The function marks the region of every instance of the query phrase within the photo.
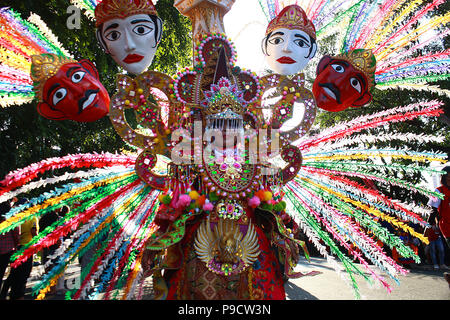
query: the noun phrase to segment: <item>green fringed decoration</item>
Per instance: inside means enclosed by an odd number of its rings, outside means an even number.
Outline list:
[[[309,213],[306,209],[292,192],[286,192],[286,196],[294,205],[293,207],[297,213],[301,215],[302,219],[315,231],[319,238],[323,240],[330,249],[339,259],[342,263],[346,271],[350,278],[355,294],[358,299],[360,298],[359,289],[356,281],[353,275],[357,274],[361,275],[364,279],[370,283],[373,281],[362,271],[346,256],[340,250],[334,241],[330,238],[329,234],[325,231],[323,231],[318,222]]]
[[[366,212],[356,208],[337,197],[303,180],[297,180],[304,188],[305,188],[313,192],[322,198],[323,201],[336,208],[342,213],[354,219],[363,227],[369,229],[374,235],[391,249],[395,247],[402,256],[407,257],[411,257],[417,260],[418,258],[412,249],[404,244],[402,240],[397,236],[393,234],[383,227],[377,222],[373,220],[373,217]]]
[[[43,216],[45,214],[60,208],[65,205],[71,206],[74,202],[81,201],[81,205],[70,211],[64,218],[57,221],[55,223],[43,230],[27,244],[21,247],[12,257],[14,259],[22,254],[27,249],[31,246],[39,242],[43,238],[54,231],[59,226],[63,225],[68,221],[77,215],[104,198],[115,192],[118,187],[129,183],[135,180],[138,177],[134,175],[133,176],[113,182],[110,184],[93,189],[88,190],[64,201],[52,206],[50,206],[35,213],[33,217]],[[92,198],[91,201],[87,199]]]
[[[395,184],[400,185],[405,188],[415,190],[425,195],[432,196],[443,199],[443,195],[433,191],[431,191],[421,187],[410,184],[403,180],[394,178],[390,178],[386,176],[375,174],[371,172],[360,170],[354,167],[377,167],[381,168],[392,167],[390,168],[399,167],[403,167],[405,166],[397,166],[393,165],[391,166],[360,163],[329,162],[307,162],[302,165],[316,168],[320,168],[332,170],[338,170],[346,173],[355,174],[359,174],[364,175],[370,177],[374,177],[378,179],[382,180],[390,184]],[[416,168],[416,171],[420,172],[421,171],[435,172],[439,173],[440,171],[430,169],[422,170]],[[414,169],[409,167],[405,167],[405,169]]]

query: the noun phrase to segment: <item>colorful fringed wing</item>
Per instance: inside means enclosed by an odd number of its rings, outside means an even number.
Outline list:
[[[355,290],[355,295],[359,297],[358,289],[354,274],[359,274],[371,282],[378,281],[390,291],[388,283],[377,273],[370,268],[371,263],[398,282],[397,274],[405,274],[405,270],[386,254],[383,245],[390,249],[395,249],[401,256],[414,259],[418,263],[420,258],[398,235],[389,231],[385,226],[389,225],[425,243],[429,242],[422,234],[417,232],[410,224],[427,226],[426,219],[431,211],[412,202],[404,203],[392,198],[375,186],[397,186],[412,194],[418,193],[431,197],[441,196],[423,186],[409,182],[407,177],[399,177],[404,172],[414,172],[438,174],[442,172],[430,168],[429,163],[436,161],[445,164],[447,155],[439,152],[418,152],[403,148],[392,148],[378,149],[365,147],[366,129],[374,129],[396,122],[400,122],[421,117],[435,117],[442,113],[442,102],[432,101],[390,109],[342,123],[309,137],[305,137],[296,143],[303,155],[303,163],[298,175],[284,187],[288,213],[292,216],[320,253],[340,271],[339,265],[334,261],[335,256],[341,261]],[[376,141],[392,141],[404,136],[373,135],[369,138]],[[422,140],[422,135],[408,135],[409,139],[417,138]],[[353,258],[361,265],[353,264]],[[365,276],[365,272],[369,273],[370,277]],[[429,137],[432,141],[437,138]],[[395,160],[402,160],[401,164]]]
[[[118,288],[127,290],[122,293],[125,297],[131,294],[132,285],[137,279],[143,245],[149,237],[158,228],[151,223],[158,207],[157,198],[160,192],[152,189],[137,176],[134,170],[136,156],[105,154],[80,154],[57,158],[51,158],[10,173],[1,181],[0,198],[4,201],[27,192],[34,191],[56,184],[59,186],[46,192],[24,204],[14,208],[6,214],[6,220],[0,224],[0,233],[6,232],[33,218],[39,218],[67,204],[73,209],[62,218],[42,231],[27,244],[14,254],[12,267],[17,266],[41,250],[54,244],[64,237],[63,243],[48,260],[45,267],[51,267],[41,280],[33,289],[38,299],[42,299],[63,273],[69,264],[95,246],[95,256],[88,266],[88,272],[83,274],[80,288],[73,294],[73,298],[95,298],[101,292],[107,299],[111,292]],[[65,174],[35,181],[38,177],[55,169],[68,171]],[[96,280],[100,283],[94,289],[90,287],[91,280]]]

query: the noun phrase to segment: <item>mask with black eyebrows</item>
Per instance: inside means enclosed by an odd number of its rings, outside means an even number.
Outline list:
[[[117,64],[130,73],[137,75],[147,70],[151,64],[155,55],[162,31],[162,21],[157,15],[155,8],[151,0],[105,0],[98,5],[95,10],[97,30],[97,38],[104,49],[113,59]]]
[[[269,24],[266,31],[266,37],[263,39],[262,48],[269,66],[274,72],[283,75],[292,75],[297,73],[304,69],[308,63],[315,55],[317,48],[315,30],[314,26],[308,18],[302,8],[296,5],[292,5],[283,9]]]

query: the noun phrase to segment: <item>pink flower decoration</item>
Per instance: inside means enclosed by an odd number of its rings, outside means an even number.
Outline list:
[[[203,205],[203,210],[206,211],[212,211],[214,207],[212,203],[208,202]]]
[[[181,194],[177,203],[178,208],[180,208],[185,207],[189,205],[192,199],[191,199],[189,195],[185,194],[182,195]]]
[[[254,197],[250,198],[248,203],[250,207],[255,208],[260,205],[261,201],[258,196],[252,196]]]

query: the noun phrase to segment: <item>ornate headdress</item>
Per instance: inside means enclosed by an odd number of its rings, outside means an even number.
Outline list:
[[[112,19],[118,18],[122,19],[132,15],[140,14],[144,14],[157,15],[157,12],[153,3],[151,0],[104,0],[98,4],[95,10],[96,27],[98,27],[105,22]]]
[[[291,30],[294,29],[298,29],[303,31],[309,35],[314,39],[316,39],[316,31],[314,26],[312,22],[308,18],[304,10],[300,6],[296,5],[291,5],[284,8],[269,24],[266,30],[266,35],[278,28],[286,28]]]
[[[363,73],[366,77],[368,81],[368,87],[370,88],[375,85],[376,59],[371,50],[361,49],[356,49],[345,52],[336,56],[331,58],[347,61],[352,64],[354,68],[358,70]]]
[[[52,77],[57,73],[61,66],[70,63],[77,63],[77,61],[72,59],[54,54],[48,53],[37,55],[32,55],[31,58],[32,62],[31,67],[31,77],[34,83],[34,91],[36,92],[36,96],[41,100],[44,85],[47,80]]]

